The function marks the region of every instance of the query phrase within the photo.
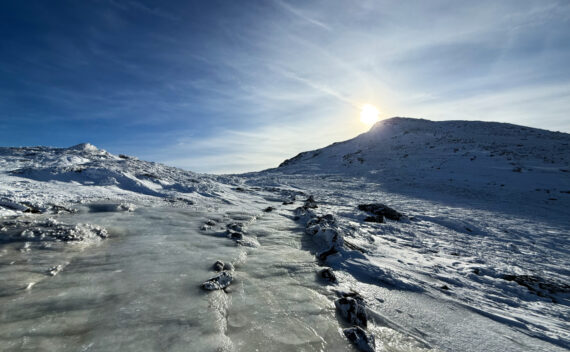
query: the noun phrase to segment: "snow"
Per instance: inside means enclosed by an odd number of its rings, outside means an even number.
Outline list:
[[[570,349],[570,254],[570,135],[508,124],[457,121],[437,122],[405,118],[395,118],[379,122],[364,135],[286,160],[280,167],[257,173],[219,176],[198,174],[122,155],[116,156],[87,143],[67,148],[32,147],[0,148],[0,306],[0,339],[7,350],[38,349],[61,350],[150,350],[243,351],[336,351],[369,350],[419,351],[430,349],[449,351],[560,351]]]

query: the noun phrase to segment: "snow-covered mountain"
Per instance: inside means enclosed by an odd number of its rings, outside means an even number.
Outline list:
[[[570,348],[570,210],[569,135],[507,124],[458,121],[439,122],[397,117],[377,123],[370,131],[350,140],[301,154],[268,171],[239,175],[203,175],[122,155],[116,156],[87,143],[68,148],[28,147],[0,149],[0,350],[71,350],[318,351],[440,351],[562,351]]]
[[[387,186],[396,183],[398,187],[419,188],[423,191],[450,192],[470,194],[480,197],[521,197],[543,201],[561,201],[570,206],[568,195],[570,191],[570,134],[548,131],[505,123],[470,121],[448,121],[438,122],[420,119],[395,117],[375,123],[371,130],[345,142],[336,143],[324,148],[302,153],[283,162],[277,170],[287,174],[337,174],[364,177]]]

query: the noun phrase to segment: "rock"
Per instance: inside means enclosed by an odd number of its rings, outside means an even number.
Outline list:
[[[387,218],[391,220],[399,220],[405,215],[383,204],[379,203],[372,203],[370,204],[362,204],[357,206],[359,210],[368,212],[373,214],[377,216],[382,216]]]
[[[222,271],[221,273],[203,283],[201,286],[203,289],[212,291],[213,290],[218,290],[223,289],[227,287],[232,283],[233,277],[230,272],[226,271]]]
[[[375,340],[374,336],[366,331],[359,327],[353,327],[342,330],[344,334],[348,340],[354,344],[358,350],[366,352],[374,352],[376,347],[375,346]]]
[[[332,283],[336,283],[338,282],[336,277],[332,269],[330,268],[326,268],[319,271],[319,276],[324,279]]]
[[[338,249],[337,251],[336,248],[332,247],[327,250],[322,251],[320,252],[316,255],[319,260],[321,261],[325,261],[328,257],[329,256],[338,253]]]
[[[267,213],[272,211],[276,208],[274,208],[270,206],[266,208],[263,210],[263,211]]]
[[[313,196],[311,194],[307,199],[304,204],[304,207],[308,209],[313,209],[318,208],[317,204],[315,201]]]
[[[229,262],[223,265],[223,270],[228,271],[234,271],[235,269],[233,264]]]
[[[213,266],[213,269],[216,271],[220,271],[224,270],[224,263],[222,261],[218,260],[217,260]]]
[[[287,205],[294,204],[294,201],[286,201],[288,200],[284,201],[283,200],[282,205]]]
[[[525,287],[531,292],[541,297],[546,297],[551,298],[554,302],[556,299],[550,295],[561,294],[559,293],[566,294],[570,293],[570,287],[567,283],[561,282],[554,280],[546,279],[541,277],[529,275],[503,275],[502,278],[507,281],[511,281],[515,282],[520,285]]]
[[[240,222],[235,222],[226,225],[226,229],[230,231],[239,232],[243,234],[246,232],[246,225]]]
[[[341,316],[350,323],[361,327],[366,328],[367,324],[367,316],[364,305],[363,301],[359,299],[351,297],[343,297],[338,299],[334,302],[338,312]]]
[[[244,234],[243,233],[230,230],[227,231],[228,235],[228,238],[235,240],[242,240],[244,236]]]
[[[384,217],[381,215],[377,215],[373,216],[369,216],[364,219],[365,222],[384,223]]]

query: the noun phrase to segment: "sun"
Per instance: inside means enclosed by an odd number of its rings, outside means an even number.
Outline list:
[[[360,121],[365,124],[369,126],[371,126],[379,120],[379,116],[378,118],[379,113],[378,109],[374,106],[370,104],[365,104],[364,106],[363,104],[360,114]]]

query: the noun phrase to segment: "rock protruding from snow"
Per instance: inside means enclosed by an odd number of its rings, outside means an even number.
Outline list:
[[[405,215],[388,206],[381,203],[373,203],[369,204],[364,204],[358,205],[358,209],[375,215],[375,216],[366,218],[365,221],[376,222],[383,222],[384,217],[388,219],[398,221]]]
[[[306,201],[305,200],[304,207],[307,209],[315,209],[318,207],[316,202],[313,196],[311,194]]]
[[[360,328],[359,326],[348,328],[343,330],[344,335],[346,336],[348,340],[352,342],[358,350],[365,352],[375,352],[376,348],[375,343],[375,339],[373,335]]]
[[[338,282],[336,276],[331,268],[325,268],[319,271],[319,276],[323,279],[331,283],[336,283]]]
[[[221,273],[211,278],[202,284],[201,287],[206,290],[210,291],[223,289],[227,288],[231,283],[233,281],[233,277],[231,273],[227,271],[222,271]]]
[[[216,271],[222,271],[224,268],[224,262],[220,260],[218,260],[214,263],[213,268]]]
[[[341,317],[351,324],[365,328],[367,327],[367,314],[365,308],[364,303],[362,299],[358,297],[352,297],[348,296],[337,299],[334,303]]]
[[[70,150],[86,152],[96,152],[100,151],[97,147],[89,143],[82,143],[68,148],[66,149]]]
[[[11,220],[0,224],[0,232],[7,233],[10,239],[14,241],[52,241],[75,242],[90,240],[95,240],[107,238],[108,234],[107,230],[99,226],[88,224],[81,224],[73,225],[62,223],[52,218],[47,218],[49,219],[36,221],[24,220]]]

